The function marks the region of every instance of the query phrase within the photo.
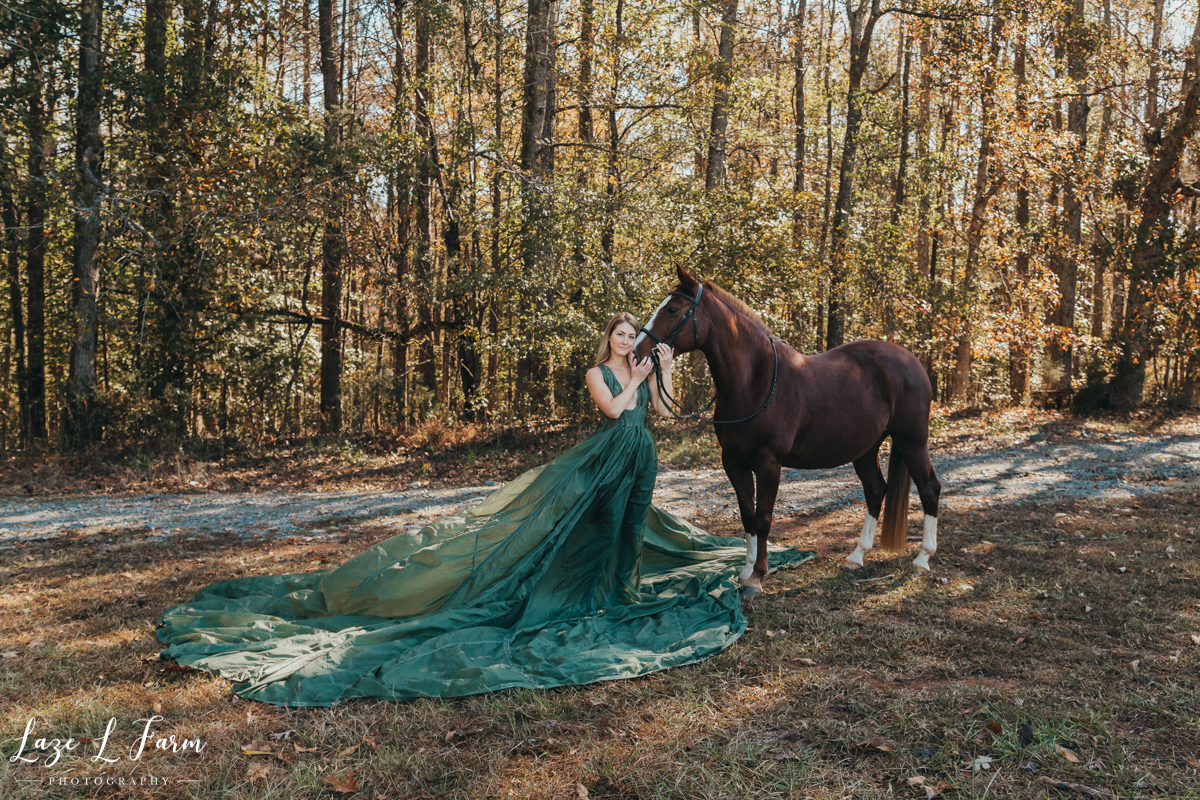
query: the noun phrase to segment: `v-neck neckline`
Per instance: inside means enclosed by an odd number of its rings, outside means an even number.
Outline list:
[[[622,393],[627,387],[620,380],[613,369],[607,364],[602,365],[607,369],[621,388]],[[632,378],[632,373],[630,377]]]

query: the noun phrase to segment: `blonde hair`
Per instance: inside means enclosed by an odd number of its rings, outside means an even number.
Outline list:
[[[637,318],[628,312],[619,312],[610,320],[606,326],[598,348],[594,366],[599,366],[607,362],[612,354],[610,339],[613,332],[618,325],[626,323],[632,326],[635,331],[640,331],[641,326]]]

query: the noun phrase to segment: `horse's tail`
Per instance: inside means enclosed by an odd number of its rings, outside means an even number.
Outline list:
[[[905,550],[910,490],[910,477],[908,469],[893,439],[888,468],[887,485],[880,538],[880,547],[885,551],[891,553],[900,553]]]

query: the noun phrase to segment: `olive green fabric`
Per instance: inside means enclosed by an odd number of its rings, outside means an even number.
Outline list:
[[[715,537],[651,505],[657,463],[654,443],[645,425],[648,389],[640,386],[637,407],[605,422],[593,435],[548,465],[529,471],[465,514],[381,542],[338,567],[311,573],[229,580],[205,588],[187,604],[169,608],[159,626],[164,658],[231,678],[241,696],[286,706],[319,706],[359,697],[391,699],[466,695],[514,687],[540,688],[632,677],[706,658],[733,643],[746,628],[734,575],[744,561],[745,547],[741,538]],[[797,565],[813,557],[811,552],[771,548],[772,567]],[[605,367],[605,380],[616,395],[622,387]]]

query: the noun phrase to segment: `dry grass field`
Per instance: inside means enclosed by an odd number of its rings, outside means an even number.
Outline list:
[[[723,654],[702,663],[634,680],[556,690],[401,703],[353,703],[329,709],[286,709],[240,700],[223,679],[158,662],[154,623],[162,611],[212,581],[232,576],[311,570],[339,561],[390,534],[376,529],[332,544],[216,539],[149,546],[133,531],[113,531],[114,545],[95,537],[34,542],[0,554],[0,730],[0,797],[266,798],[813,798],[1200,798],[1200,488],[1186,485],[1138,502],[1067,500],[1034,505],[957,507],[944,513],[934,574],[914,578],[903,560],[876,553],[854,574],[839,568],[862,522],[859,508],[778,521],[776,539],[819,551],[819,560],[769,577],[767,595],[744,602],[751,630]],[[26,764],[34,739],[69,738],[77,747]],[[698,519],[714,533],[735,533],[733,516]],[[116,761],[92,761],[113,719],[104,755]],[[148,719],[153,719],[144,753],[134,755]]]

